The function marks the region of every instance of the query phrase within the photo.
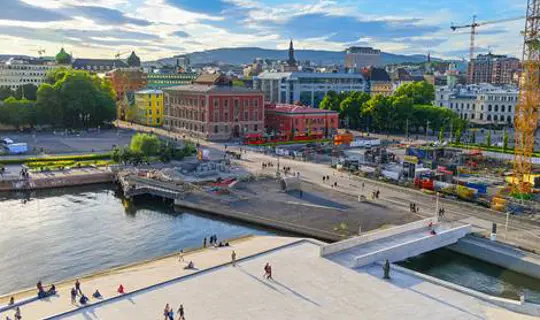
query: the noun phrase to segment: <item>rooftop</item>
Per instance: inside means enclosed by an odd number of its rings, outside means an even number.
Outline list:
[[[175,86],[162,89],[166,92],[188,92],[211,93],[236,94],[262,94],[262,92],[257,90],[252,89],[243,87],[223,86],[216,85],[212,85],[190,84],[192,85]]]
[[[163,94],[163,91],[161,90],[149,89],[145,89],[147,90],[141,90],[134,93],[136,94]]]
[[[80,59],[75,59],[72,64],[73,67],[92,66],[100,66],[121,67],[128,67],[127,63],[119,59],[92,59],[78,58]]]
[[[289,104],[269,104],[265,106],[265,111],[273,111],[277,113],[301,114],[338,114],[337,112],[330,110],[326,110],[309,107],[304,106],[300,106]]]
[[[426,281],[395,269],[391,270],[391,280],[382,280],[382,266],[371,265],[358,269],[349,269],[319,256],[319,243],[303,240],[246,258],[238,262],[236,267],[224,265],[209,269],[131,294],[124,295],[62,316],[63,319],[154,319],[162,313],[165,304],[169,303],[174,311],[182,304],[188,319],[220,319],[224,320],[279,319],[317,320],[330,319],[403,319],[531,319],[465,294]],[[268,261],[272,267],[273,280],[262,278],[263,267]],[[229,249],[206,250],[210,255],[212,251],[230,254],[231,250],[235,248],[239,259],[244,258],[243,250],[234,247]],[[28,314],[23,307],[23,316]]]
[[[318,73],[312,72],[314,73],[306,72],[264,72],[253,78],[261,79],[278,80],[284,78],[290,78],[294,79],[301,78],[317,78],[344,79],[352,79],[365,78],[361,74],[341,73]]]

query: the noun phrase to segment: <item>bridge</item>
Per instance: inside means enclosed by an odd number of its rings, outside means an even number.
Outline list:
[[[320,252],[321,256],[331,260],[349,268],[359,268],[374,263],[387,261],[394,262],[401,261],[414,256],[453,244],[471,232],[471,225],[466,225],[458,223],[439,223],[435,217],[422,220],[400,226],[370,233],[331,244],[326,245],[321,247]],[[431,234],[430,224],[432,224],[435,234]]]
[[[169,182],[157,181],[152,179],[140,177],[133,175],[123,176],[117,178],[122,187],[126,198],[147,194],[161,197],[174,200],[183,198],[187,191],[190,190],[190,184],[177,184]]]

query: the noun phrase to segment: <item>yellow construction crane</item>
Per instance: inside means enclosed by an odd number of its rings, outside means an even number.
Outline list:
[[[471,24],[463,25],[456,26],[452,24],[450,30],[455,31],[459,29],[470,28],[470,40],[469,57],[468,80],[469,83],[473,83],[474,79],[473,74],[474,76],[474,60],[475,44],[475,40],[477,33],[477,28],[481,26],[496,24],[500,23],[513,21],[520,20],[524,18],[523,16],[505,19],[488,21],[484,22],[476,22],[476,15],[474,15],[473,20]]]
[[[42,54],[45,54],[46,50],[41,48],[41,49],[38,50],[38,54],[40,58],[44,55]]]
[[[531,158],[534,147],[534,135],[538,125],[538,110],[540,102],[540,0],[527,0],[526,20],[524,33],[523,62],[523,72],[520,80],[520,90],[519,101],[516,107],[515,114],[515,147],[513,193],[521,195],[530,193],[532,185],[528,180],[531,174],[532,168],[532,163]]]
[[[118,59],[123,55],[131,52],[132,51],[129,51],[125,52],[118,52],[115,54],[115,58]]]

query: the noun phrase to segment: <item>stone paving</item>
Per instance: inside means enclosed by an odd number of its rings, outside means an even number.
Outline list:
[[[374,265],[356,270],[348,269],[319,256],[319,245],[309,242],[302,242],[272,252],[260,255],[238,263],[236,267],[226,266],[196,276],[183,279],[81,310],[60,319],[163,319],[163,307],[168,303],[176,310],[182,303],[185,310],[185,318],[190,320],[205,319],[241,320],[264,319],[304,319],[308,320],[323,319],[520,319],[534,319],[498,307],[462,293],[447,289],[406,274],[393,271],[391,281],[383,280],[380,266]],[[263,279],[263,266],[267,261],[272,265],[273,280]]]

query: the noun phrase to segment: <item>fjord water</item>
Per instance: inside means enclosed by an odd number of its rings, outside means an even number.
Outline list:
[[[218,240],[251,234],[262,235],[274,234],[272,232],[233,222],[215,219],[210,217],[175,211],[170,202],[166,203],[157,198],[153,199],[138,199],[131,205],[126,207],[122,198],[116,195],[114,186],[106,185],[98,185],[64,189],[43,190],[30,193],[0,193],[0,295],[19,290],[34,287],[39,279],[46,283],[67,279],[176,252],[181,249],[201,246],[203,238],[214,234],[218,235]]]

